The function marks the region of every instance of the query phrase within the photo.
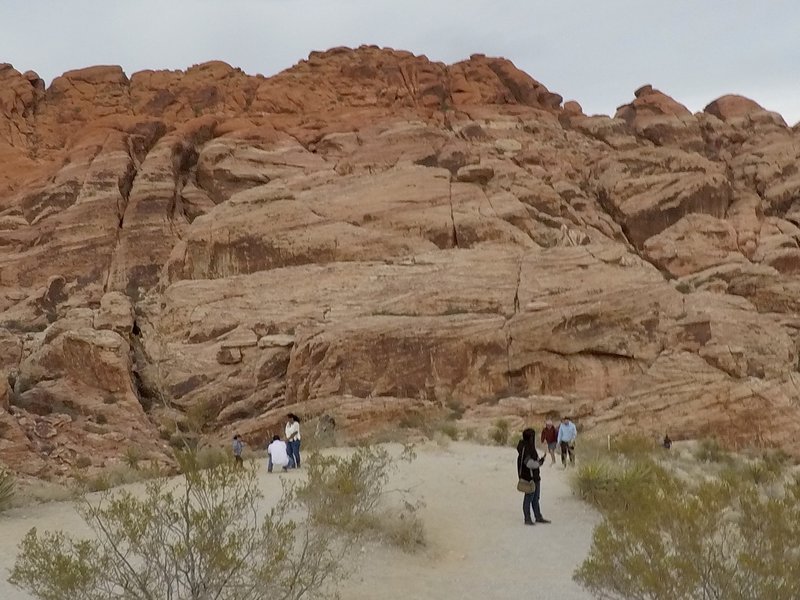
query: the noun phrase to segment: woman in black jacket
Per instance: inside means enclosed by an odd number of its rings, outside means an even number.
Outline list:
[[[518,443],[517,471],[520,479],[535,482],[535,490],[531,493],[526,493],[523,498],[523,509],[524,521],[526,525],[535,525],[531,517],[531,507],[536,523],[547,523],[551,522],[542,516],[539,503],[541,482],[540,481],[540,466],[544,463],[546,455],[539,458],[535,445],[535,431],[529,427],[522,432],[522,438]]]

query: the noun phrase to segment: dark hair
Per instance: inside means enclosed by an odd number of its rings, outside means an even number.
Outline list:
[[[286,416],[290,417],[288,418],[299,423],[300,421],[299,417],[296,414],[292,413],[288,413],[288,415]]]
[[[533,455],[535,451],[535,430],[531,428],[525,428],[522,433],[522,439],[523,445],[529,454]]]
[[[272,439],[273,443],[275,441],[280,441],[280,436],[278,435],[274,435]]]
[[[234,435],[233,438],[235,440],[240,438],[240,436],[238,433]]]

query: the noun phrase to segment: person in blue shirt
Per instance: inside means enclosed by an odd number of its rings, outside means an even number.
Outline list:
[[[567,455],[569,455],[570,464],[574,467],[575,459],[574,453],[575,445],[575,441],[577,437],[577,431],[576,427],[567,416],[564,416],[558,430],[557,442],[560,448],[562,464],[565,469],[567,465]]]

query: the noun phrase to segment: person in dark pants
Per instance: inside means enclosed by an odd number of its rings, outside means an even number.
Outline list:
[[[289,469],[298,468],[301,466],[300,455],[301,435],[300,437],[300,419],[293,413],[287,414],[287,423],[285,427],[285,434],[289,459]]]
[[[555,464],[556,461],[555,456],[555,451],[557,447],[557,443],[558,431],[554,425],[552,420],[548,419],[541,433],[541,442],[547,446],[547,451],[550,455],[552,460],[551,466]]]
[[[558,429],[557,441],[560,447],[561,453],[561,457],[563,468],[567,468],[567,456],[569,456],[569,462],[573,467],[575,463],[575,443],[577,436],[577,430],[575,424],[565,415]]]
[[[245,445],[239,434],[235,434],[233,438],[232,447],[234,459],[235,463],[237,467],[243,467],[243,462],[242,453]]]
[[[529,427],[522,432],[522,439],[518,442],[517,449],[518,454],[517,461],[517,469],[520,480],[533,481],[535,485],[534,491],[530,493],[525,493],[523,499],[523,508],[524,524],[529,525],[535,524],[531,517],[531,510],[536,523],[551,523],[543,517],[540,508],[540,496],[541,486],[540,467],[544,463],[546,456],[539,457],[535,446],[535,431]]]

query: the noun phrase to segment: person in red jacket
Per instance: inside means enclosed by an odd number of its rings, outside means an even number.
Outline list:
[[[546,445],[552,461],[551,466],[556,463],[555,456],[555,450],[557,446],[557,441],[558,431],[553,424],[552,420],[548,419],[545,426],[541,432],[541,443]]]

